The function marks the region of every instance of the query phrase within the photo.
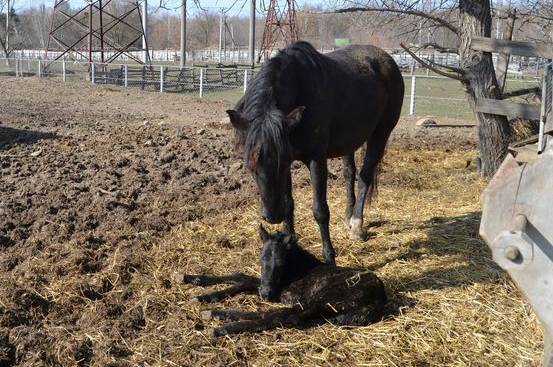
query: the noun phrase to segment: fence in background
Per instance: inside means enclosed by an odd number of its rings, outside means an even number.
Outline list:
[[[0,75],[20,77],[29,77],[33,76],[64,81],[84,81],[94,84],[113,85],[163,93],[186,93],[195,94],[201,97],[208,95],[223,97],[233,102],[237,101],[244,92],[255,71],[251,69],[205,67],[186,67],[182,69],[178,67],[161,65],[146,66],[138,64],[113,64],[87,63],[68,61],[47,62],[39,59],[0,59]],[[459,82],[445,77],[405,74],[404,78],[405,84],[405,96],[402,115],[428,115],[460,121],[472,120],[474,116],[469,107]],[[507,90],[538,85],[540,80],[532,76],[507,80]]]

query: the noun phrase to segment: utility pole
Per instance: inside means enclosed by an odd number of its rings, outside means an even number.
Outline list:
[[[181,18],[180,41],[180,67],[184,69],[186,62],[186,25],[187,21],[186,16],[186,0],[182,0],[181,13]]]
[[[148,63],[148,41],[147,43],[148,37],[148,2],[147,0],[143,0],[142,21],[143,25],[143,29],[142,46],[144,51],[143,52],[143,60],[142,60],[145,64]]]
[[[6,40],[5,44],[6,48],[6,51],[9,51],[9,28],[10,10],[10,0],[7,0],[6,22],[6,35],[5,40]],[[7,54],[6,57],[9,57]]]
[[[250,8],[249,31],[249,46],[248,53],[250,65],[253,68],[255,65],[255,0],[250,0]]]
[[[223,35],[223,24],[224,10],[225,9],[221,8],[220,18],[219,31],[219,40],[218,61],[220,65],[222,63],[222,59]]]

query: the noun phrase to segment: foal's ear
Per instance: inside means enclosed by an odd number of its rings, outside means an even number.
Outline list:
[[[286,247],[286,249],[290,250],[294,244],[294,242],[295,238],[293,234],[288,234],[283,237],[283,243]]]
[[[287,115],[287,119],[288,125],[291,128],[301,121],[304,112],[306,108],[305,106],[299,106],[293,110]]]
[[[261,223],[259,226],[259,235],[262,242],[266,242],[269,238],[269,234],[263,226]]]
[[[235,110],[228,110],[226,111],[229,117],[231,123],[234,127],[235,128],[239,130],[246,130],[248,127],[248,123],[247,119],[244,118],[241,113]]]

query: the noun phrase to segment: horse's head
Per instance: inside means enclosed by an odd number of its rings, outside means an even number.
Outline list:
[[[287,115],[275,107],[252,121],[248,120],[241,112],[234,110],[227,110],[231,122],[239,135],[244,151],[244,158],[246,165],[254,177],[261,197],[261,214],[264,220],[270,223],[279,223],[283,221],[285,208],[284,200],[290,168],[293,158],[293,153],[290,141],[290,134],[294,127],[301,119],[305,107],[301,106],[296,108]]]
[[[259,293],[262,298],[272,301],[278,300],[282,287],[282,281],[286,266],[287,256],[296,244],[292,235],[277,232],[273,234],[269,234],[260,224],[259,234],[263,244],[261,255],[261,280],[259,289]]]

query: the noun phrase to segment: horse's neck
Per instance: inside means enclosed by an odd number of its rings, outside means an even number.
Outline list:
[[[323,263],[307,251],[296,245],[290,250],[286,260],[286,269],[284,273],[285,280],[284,283],[289,284],[303,277],[310,272],[315,268],[323,264]]]

